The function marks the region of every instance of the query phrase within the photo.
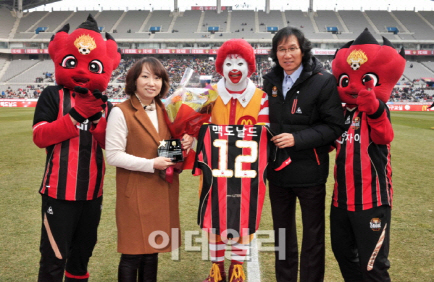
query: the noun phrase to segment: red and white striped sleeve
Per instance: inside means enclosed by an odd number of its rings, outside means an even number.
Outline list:
[[[258,114],[257,124],[258,123],[264,123],[268,125],[269,125],[269,113],[268,98],[267,93],[263,92],[262,98],[261,101],[260,110]]]

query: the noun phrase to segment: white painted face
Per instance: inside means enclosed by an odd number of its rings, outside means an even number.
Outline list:
[[[244,85],[247,83],[248,75],[248,65],[245,59],[238,55],[228,55],[224,62],[223,69],[223,73],[227,84],[233,84],[231,85],[239,84]]]

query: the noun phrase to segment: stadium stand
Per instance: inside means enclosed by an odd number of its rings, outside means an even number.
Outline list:
[[[380,34],[390,40],[400,38],[394,35],[394,34],[387,31],[387,27],[394,27],[398,28],[400,34],[401,33],[406,33],[405,31],[409,32],[408,31],[405,27],[400,25],[391,14],[390,12],[386,11],[365,11],[364,13],[366,16],[368,21],[372,22],[375,32]]]
[[[144,32],[149,32],[151,27],[153,26],[161,28],[160,32],[171,32],[172,27],[171,24],[173,19],[173,15],[170,10],[155,10],[150,13],[151,18],[145,26]]]
[[[327,27],[337,27],[337,31],[340,32],[344,31],[344,29],[339,20],[336,14],[338,14],[336,12],[329,10],[317,10],[315,19],[319,32],[327,32]]]
[[[186,49],[191,48],[216,49],[229,38],[245,38],[257,49],[270,49],[273,35],[267,28],[272,27],[281,28],[288,25],[300,28],[312,42],[315,48],[330,51],[318,56],[329,70],[334,51],[348,41],[354,39],[367,27],[378,41],[382,43],[382,36],[388,38],[397,48],[402,46],[407,50],[413,50],[407,54],[408,62],[403,76],[397,85],[397,89],[411,89],[422,84],[421,77],[434,78],[434,11],[403,11],[347,10],[333,11],[320,10],[310,13],[299,10],[272,10],[268,13],[262,10],[224,10],[218,13],[214,10],[188,10],[179,12],[166,10],[150,10],[52,11],[43,11],[25,12],[21,18],[15,17],[11,11],[2,6],[0,13],[0,91],[9,90],[10,95],[29,97],[37,92],[38,87],[54,83],[51,75],[45,75],[54,73],[54,67],[47,53],[43,54],[52,35],[66,23],[70,23],[70,29],[74,30],[90,13],[95,17],[103,32],[110,32],[118,43],[120,48],[135,50],[139,48],[154,50]],[[215,72],[210,55],[176,54],[163,54],[154,54],[168,67],[175,88],[184,70],[188,66],[206,75],[212,75],[214,83],[220,76]],[[120,66],[113,74],[108,91],[112,97],[123,97],[122,85],[127,70],[136,59],[143,55],[138,52],[134,55],[124,54]],[[257,56],[259,70],[251,77],[260,88],[262,84],[261,76],[269,70],[271,64],[267,55]],[[29,54],[11,52],[20,49],[33,49]],[[388,32],[387,27],[396,27],[399,33]],[[411,99],[416,92],[411,90],[404,97]],[[154,34],[150,31],[151,27],[161,28]],[[327,27],[336,27],[335,32],[327,32]],[[35,32],[40,27],[46,27],[47,31]],[[210,26],[217,29],[214,34],[209,31]],[[402,99],[402,95],[397,92],[397,99]],[[420,54],[418,50],[428,50]],[[425,93],[431,93],[427,88]]]
[[[347,10],[343,10],[338,12],[339,16],[340,16],[347,27],[347,28],[350,33],[342,33],[336,36],[339,37],[337,38],[344,39],[353,40],[355,34],[360,34],[366,26],[371,32],[373,32],[373,28],[371,27],[369,23],[360,11]]]
[[[417,39],[421,40],[430,39],[434,37],[429,37],[433,31],[429,32],[430,28],[416,13],[408,11],[395,11],[390,13],[395,16],[403,26],[405,26],[409,35],[405,34],[405,36],[401,31],[398,35],[401,39],[406,40]],[[418,30],[417,35],[409,31],[411,30]]]
[[[47,73],[53,74],[54,72],[54,65],[52,61],[50,60],[46,60],[42,61],[37,61],[37,62],[26,69],[19,69],[22,66],[18,66],[16,67],[21,71],[14,76],[10,78],[9,79],[5,78],[5,82],[12,83],[18,83],[37,82],[37,77],[43,78],[44,74]],[[55,82],[52,79],[51,82]]]
[[[277,29],[279,29],[288,25],[290,25],[284,19],[284,15],[281,11],[275,10],[270,10],[269,14],[264,11],[259,11],[257,12],[259,25],[257,33],[258,32],[267,32],[267,27],[277,27]]]
[[[311,35],[315,33],[315,30],[310,19],[310,17],[307,12],[297,11],[285,11],[285,16],[287,23],[289,20],[289,25],[295,27],[300,28],[309,39]]]
[[[192,36],[192,33],[196,32],[198,28],[202,15],[202,11],[196,10],[186,10],[185,12],[181,12],[177,18],[176,19],[176,24],[173,28],[172,31],[173,33],[178,32],[179,34],[177,35],[185,37]]]
[[[132,38],[134,37],[126,36],[127,34],[134,35],[139,32],[143,24],[146,23],[149,17],[149,11],[141,10],[143,11],[134,11],[130,10],[130,11],[125,12],[120,16],[115,25],[112,32],[116,31],[116,36],[123,37]]]
[[[427,67],[420,63],[415,61],[407,61],[404,73],[404,76],[410,80],[411,81],[420,79],[422,77],[433,77],[433,72],[428,69]]]
[[[51,32],[51,35],[63,26],[62,23],[66,20],[71,26],[71,22],[69,19],[74,13],[70,11],[59,11],[55,12],[50,12],[45,16],[38,22],[38,26],[43,26],[48,28],[47,32]]]
[[[69,23],[71,31],[76,29],[83,21],[85,21],[89,14],[91,14],[94,18],[98,18],[99,11],[76,11],[78,12],[74,12],[67,18],[63,19],[62,23],[61,24],[58,28],[59,29],[63,27],[63,25]]]
[[[434,11],[421,11],[417,12],[417,14],[432,27],[431,28],[434,30]]]
[[[12,60],[6,72],[3,76],[0,81],[3,82],[8,82],[13,78],[20,75],[24,72],[31,68],[38,63],[39,63],[39,60]],[[27,81],[30,82],[32,81]]]
[[[46,40],[66,23],[70,24],[71,30],[76,28],[90,12],[96,19],[104,31],[118,33],[116,38],[129,40],[135,38],[175,39],[180,40],[189,37],[193,39],[200,38],[213,38],[223,41],[229,38],[262,39],[266,40],[272,37],[267,36],[267,27],[274,26],[280,28],[287,25],[298,27],[313,41],[318,40],[339,40],[354,39],[354,34],[358,34],[367,26],[378,41],[384,36],[393,42],[413,40],[432,40],[434,36],[434,11],[360,11],[344,10],[340,11],[320,10],[310,14],[299,10],[288,10],[283,12],[275,10],[269,12],[248,10],[237,10],[229,11],[225,10],[220,13],[213,11],[188,10],[181,12],[174,12],[167,10],[141,11],[65,11],[45,12],[37,11],[25,14],[21,19],[16,19],[6,8],[0,8],[0,23],[4,20],[0,34],[0,38],[8,38],[11,33],[14,39]],[[217,27],[218,31],[211,37],[202,35],[210,35],[208,27]],[[161,28],[154,36],[149,36],[150,31],[153,26]],[[35,35],[35,30],[39,27],[48,27],[46,31]],[[326,27],[337,27],[337,33],[326,32]],[[396,28],[399,33],[388,32],[387,28]],[[164,33],[174,33],[171,35],[158,35]],[[144,33],[148,36],[143,36],[139,33]],[[14,29],[15,21],[17,27]]]
[[[0,38],[8,38],[13,28],[16,21],[16,18],[13,17],[10,11],[5,8],[0,8],[0,27],[1,25],[0,32]]]
[[[231,12],[230,31],[234,33],[236,32],[240,34],[244,37],[247,38],[256,31],[258,30],[256,18],[256,14],[254,11],[250,10],[236,10]]]
[[[203,32],[208,32],[207,26],[218,26],[219,28],[219,33],[225,32],[229,32],[231,31],[227,29],[228,25],[228,12],[229,11],[225,10],[220,13],[216,13],[215,11],[203,11],[203,19],[202,23],[199,27],[198,31]]]
[[[423,65],[427,68],[433,73],[434,73],[434,61],[428,61],[426,62],[422,62]]]
[[[104,32],[112,32],[113,27],[116,23],[117,21],[122,15],[124,11],[116,10],[118,11],[115,10],[111,11],[103,11],[97,14],[95,18],[97,22],[99,27],[102,27]]]
[[[34,35],[37,26],[40,26],[39,23],[44,17],[49,15],[49,12],[41,11],[35,11],[35,12],[27,14],[20,20],[19,25],[16,31],[18,33],[24,32],[28,32]]]

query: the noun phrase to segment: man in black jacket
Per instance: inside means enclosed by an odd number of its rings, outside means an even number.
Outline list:
[[[334,140],[340,136],[344,130],[343,110],[337,90],[335,77],[323,69],[321,64],[311,53],[311,43],[300,30],[287,26],[278,31],[273,39],[271,56],[276,65],[264,78],[264,91],[268,94],[270,126],[275,135],[271,140],[276,148],[276,161],[268,167],[269,190],[275,235],[276,249],[276,281],[297,281],[298,267],[298,251],[295,213],[296,199],[298,198],[302,210],[303,238],[300,259],[300,282],[324,281],[325,245],[325,186],[329,169],[329,149]],[[278,160],[284,161],[283,166]],[[278,243],[284,241],[284,245]]]

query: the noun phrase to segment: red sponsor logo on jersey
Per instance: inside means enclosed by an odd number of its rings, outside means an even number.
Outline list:
[[[250,116],[246,115],[248,116],[243,116],[238,120],[237,124],[240,125],[255,125],[256,123],[256,119],[254,117]]]

